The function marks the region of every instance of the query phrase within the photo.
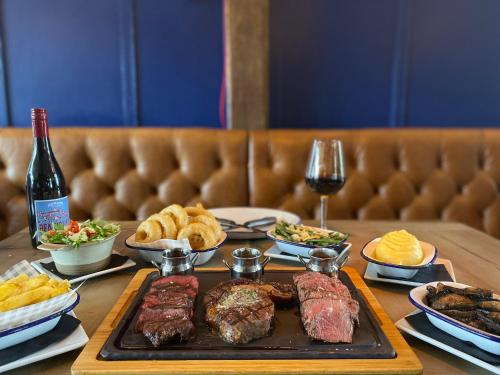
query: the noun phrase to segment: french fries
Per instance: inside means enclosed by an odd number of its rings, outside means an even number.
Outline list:
[[[46,274],[42,274],[29,278],[27,275],[23,274],[0,284],[0,312],[4,312],[47,300],[61,294],[66,293],[70,288],[70,283],[66,280],[62,281],[51,279]]]

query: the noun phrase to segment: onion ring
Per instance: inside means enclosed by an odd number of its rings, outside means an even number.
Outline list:
[[[162,234],[161,238],[170,239],[176,239],[178,231],[174,219],[170,215],[166,214],[155,214],[146,219],[149,220],[158,222],[161,226],[162,230]]]
[[[214,247],[218,243],[218,239],[214,232],[208,225],[201,223],[193,223],[187,225],[178,232],[177,239],[183,239],[187,237],[193,250],[203,250],[208,249]]]
[[[192,217],[197,217],[195,216],[203,215],[211,217],[215,219],[215,217],[211,212],[204,208],[204,207],[201,203],[197,203],[196,206],[192,207],[185,207],[185,209],[188,215]]]
[[[174,220],[178,230],[179,230],[187,225],[188,225],[188,215],[184,208],[181,206],[177,204],[173,204],[161,210],[160,214],[168,214],[172,216],[173,220]]]
[[[135,242],[152,242],[161,239],[162,233],[162,229],[161,224],[157,221],[150,220],[146,220],[141,223],[137,229],[135,236]]]
[[[190,219],[190,223],[202,223],[210,227],[214,233],[217,239],[220,239],[222,233],[222,229],[219,223],[214,217],[206,215],[200,215],[193,217]]]

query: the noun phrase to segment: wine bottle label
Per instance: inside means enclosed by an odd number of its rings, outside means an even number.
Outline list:
[[[61,198],[45,200],[34,200],[35,208],[36,221],[37,235],[39,240],[42,231],[47,231],[51,229],[53,224],[57,224],[68,225],[70,220],[69,213],[69,208],[68,197],[66,196]]]

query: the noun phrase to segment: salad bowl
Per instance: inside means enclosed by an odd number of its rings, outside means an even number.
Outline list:
[[[331,230],[297,224],[292,224],[284,222],[278,222],[276,226],[267,232],[267,237],[275,242],[277,247],[283,252],[298,256],[308,257],[309,251],[315,248],[329,248],[337,251],[342,250],[342,244],[350,237],[346,234]]]
[[[46,242],[47,237],[42,236],[42,243],[37,248],[40,250],[49,251],[57,269],[60,273],[71,276],[87,274],[101,270],[108,266],[110,261],[114,242],[120,231],[117,225],[113,233],[98,239],[76,244],[67,243],[63,244]]]

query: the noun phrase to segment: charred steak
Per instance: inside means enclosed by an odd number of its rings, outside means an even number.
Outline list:
[[[173,340],[182,341],[188,340],[194,333],[194,325],[192,321],[195,300],[199,286],[197,278],[193,276],[186,276],[174,275],[176,276],[161,277],[153,282],[150,289],[144,296],[137,318],[135,328],[136,332],[142,332],[151,342],[156,347]]]
[[[297,273],[293,277],[299,297],[302,322],[307,333],[312,338],[332,343],[336,343],[340,342],[351,343],[355,325],[359,324],[358,316],[359,312],[359,305],[357,301],[353,300],[347,288],[340,280],[331,278],[323,274],[315,272]]]
[[[210,327],[217,331],[222,339],[231,343],[246,343],[250,341],[267,335],[271,328],[275,309],[274,300],[281,303],[288,304],[294,299],[294,293],[290,285],[270,284],[261,283],[245,279],[235,279],[230,281],[222,282],[207,292],[203,300],[206,310],[205,318]]]

